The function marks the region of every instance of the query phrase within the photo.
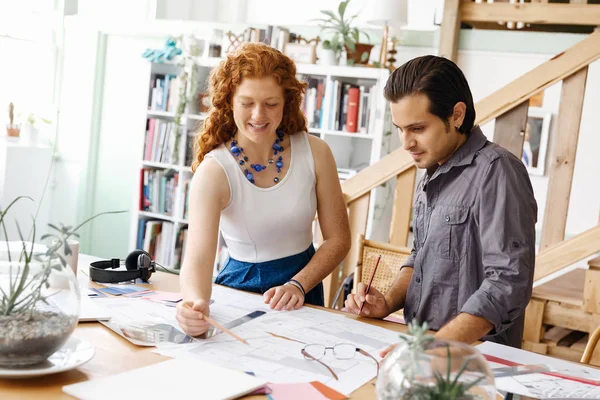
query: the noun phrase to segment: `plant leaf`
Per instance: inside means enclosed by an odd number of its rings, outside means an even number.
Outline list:
[[[345,11],[350,0],[345,0],[347,1],[341,1],[339,4],[338,8],[338,12],[340,16],[340,19],[344,20],[343,19]]]

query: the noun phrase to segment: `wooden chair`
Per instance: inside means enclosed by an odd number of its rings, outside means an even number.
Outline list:
[[[368,240],[365,239],[364,235],[360,235],[358,247],[358,261],[355,269],[353,291],[356,292],[358,283],[363,282],[368,284],[370,277],[379,255],[381,255],[381,259],[377,268],[376,274],[373,279],[372,286],[382,293],[385,293],[392,285],[398,273],[411,253],[411,249],[404,247]]]
[[[595,330],[589,338],[588,342],[586,346],[583,354],[580,360],[580,362],[585,364],[589,364],[592,358],[595,349],[597,344],[600,339],[600,326],[595,329]]]

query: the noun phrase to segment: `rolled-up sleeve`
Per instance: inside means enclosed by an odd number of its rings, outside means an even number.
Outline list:
[[[475,211],[479,213],[479,235],[481,243],[484,279],[478,290],[470,296],[460,311],[484,318],[494,325],[493,335],[500,333],[510,327],[523,313],[531,297],[535,257],[535,224],[537,220],[537,206],[527,171],[523,164],[516,158],[504,156],[494,160],[491,164],[475,204]]]
[[[413,247],[409,256],[404,262],[402,266],[403,267],[413,267],[415,262],[415,260],[417,253],[416,249]]]

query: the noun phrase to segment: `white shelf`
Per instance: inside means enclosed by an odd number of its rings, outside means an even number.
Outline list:
[[[155,213],[146,211],[138,211],[138,213],[139,217],[143,217],[156,219],[173,222],[177,222],[177,219],[171,216],[159,213]]]
[[[200,114],[189,114],[187,115],[187,119],[194,120],[204,120],[207,118],[208,114],[206,113],[202,113]]]
[[[372,140],[373,136],[369,134],[355,133],[347,132],[343,131],[331,130],[316,128],[309,128],[309,132],[319,134],[341,136],[354,138],[367,139]]]
[[[158,162],[148,161],[143,161],[142,164],[143,167],[147,167],[165,169],[169,169],[180,170],[182,167],[178,165]]]
[[[192,168],[189,166],[182,166],[184,167],[180,167],[182,172],[185,172],[192,173]]]
[[[176,117],[174,112],[166,111],[152,110],[148,110],[147,113],[148,117],[163,118],[172,118]]]

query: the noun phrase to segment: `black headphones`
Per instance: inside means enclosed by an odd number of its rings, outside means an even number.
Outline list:
[[[127,271],[112,271],[112,269],[116,269],[121,267],[122,263],[120,259],[115,258],[108,260],[97,261],[90,263],[90,277],[92,281],[103,283],[115,283],[133,280],[139,278],[146,283],[156,269],[156,262],[151,257],[149,253],[143,250],[138,249],[131,252],[126,258],[124,262]]]

